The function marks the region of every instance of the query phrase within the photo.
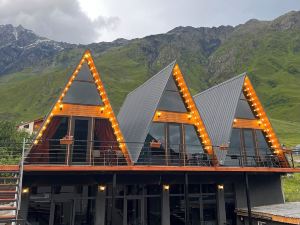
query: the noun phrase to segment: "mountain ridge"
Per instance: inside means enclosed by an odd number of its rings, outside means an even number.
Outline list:
[[[271,21],[261,21],[253,19],[237,26],[201,27],[177,27],[163,34],[158,34],[130,40],[120,39],[110,42],[92,43],[88,45],[79,45],[57,42],[41,37],[22,27],[14,27],[10,25],[6,25],[7,32],[1,32],[5,25],[0,25],[0,97],[5,100],[0,102],[0,119],[19,120],[28,120],[44,115],[54,101],[67,78],[73,70],[85,49],[91,49],[97,67],[104,81],[110,99],[116,112],[117,112],[127,94],[152,76],[171,62],[176,58],[185,76],[192,93],[196,93],[241,73],[246,72],[250,77],[269,114],[274,120],[281,133],[281,138],[293,144],[300,143],[300,132],[298,128],[300,124],[300,97],[298,90],[300,83],[300,12],[292,11]],[[290,127],[291,132],[281,127]]]

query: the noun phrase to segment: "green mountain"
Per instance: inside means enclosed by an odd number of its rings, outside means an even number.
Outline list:
[[[128,40],[120,39],[113,42],[104,42],[87,45],[74,45],[58,42],[39,37],[32,32],[22,28],[15,28],[10,25],[0,25],[0,119],[21,121],[33,119],[45,115],[52,104],[86,48],[91,49],[98,69],[103,79],[110,99],[116,112],[127,94],[173,60],[177,60],[185,76],[193,94],[245,71],[248,73],[263,103],[282,142],[288,145],[300,144],[300,12],[290,12],[272,21],[265,21],[251,20],[235,27],[229,26],[223,26],[210,28],[178,27],[164,34],[154,35],[139,39]],[[19,35],[15,35],[18,29],[23,31]]]

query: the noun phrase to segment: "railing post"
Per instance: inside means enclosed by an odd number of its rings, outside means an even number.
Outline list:
[[[23,176],[24,157],[25,151],[26,140],[27,139],[23,138],[22,150],[21,161],[20,159],[19,170],[19,180],[17,194],[17,205],[16,218],[18,218],[20,209],[21,207],[22,188]]]
[[[293,155],[293,151],[291,151],[291,153],[289,154],[291,154],[292,168],[295,168],[294,163]]]

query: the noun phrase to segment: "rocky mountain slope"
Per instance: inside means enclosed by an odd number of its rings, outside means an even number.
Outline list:
[[[0,26],[0,119],[28,120],[45,114],[53,102],[86,47],[92,50],[97,67],[101,74],[104,81],[115,110],[117,111],[127,93],[139,85],[176,58],[185,75],[192,92],[195,93],[240,73],[247,71],[253,82],[283,142],[290,144],[300,143],[300,16],[300,12],[290,12],[272,21],[259,21],[254,19],[235,27],[229,26],[223,26],[210,28],[178,27],[164,34],[154,35],[139,39],[128,40],[120,39],[113,42],[94,43],[86,46],[57,42],[36,35],[20,26],[16,27],[5,25]]]

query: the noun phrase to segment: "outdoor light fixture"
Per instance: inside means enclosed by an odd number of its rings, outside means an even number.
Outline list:
[[[170,186],[168,185],[163,185],[163,189],[164,191],[168,191],[170,188]]]
[[[219,190],[223,190],[224,189],[224,185],[222,184],[218,184],[218,186],[217,186]]]
[[[22,190],[22,193],[25,194],[29,193],[29,188],[28,187],[24,187]]]
[[[106,190],[106,186],[102,185],[100,185],[99,184],[98,189],[100,192],[104,192]]]

